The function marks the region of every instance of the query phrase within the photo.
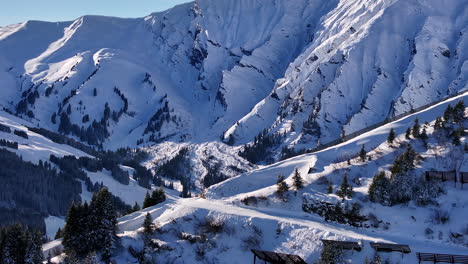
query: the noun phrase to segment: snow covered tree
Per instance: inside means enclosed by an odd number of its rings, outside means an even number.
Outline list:
[[[428,138],[426,127],[425,126],[420,134],[421,141],[422,140],[425,142]]]
[[[143,206],[142,209],[148,208],[149,207],[153,205],[151,197],[149,193],[150,192],[146,192],[145,198],[143,202]]]
[[[454,111],[451,105],[449,104],[444,112],[443,117],[445,122],[447,123],[451,123],[453,120]]]
[[[92,252],[87,255],[84,263],[87,264],[99,264],[100,262],[96,253],[97,252]]]
[[[81,228],[79,225],[79,214],[77,206],[74,204],[72,204],[68,211],[66,219],[66,223],[63,232],[63,236],[62,245],[64,246],[65,252],[69,254],[76,251],[80,246],[81,241],[79,241],[79,236],[83,234],[81,234]]]
[[[131,211],[134,212],[140,211],[141,209],[138,203],[136,201],[134,205],[135,206],[133,206]]]
[[[327,193],[329,194],[333,193],[333,185],[332,181],[330,181],[328,182]]]
[[[389,134],[387,138],[387,142],[390,144],[394,144],[393,143],[395,139],[395,133],[393,128],[391,128]]]
[[[392,176],[390,192],[391,204],[392,205],[409,202],[412,199],[413,195],[414,179],[413,175],[409,172],[400,173]]]
[[[163,188],[161,187],[153,191],[151,197],[153,202],[155,205],[164,202],[166,200],[166,196]]]
[[[301,175],[298,170],[297,167],[294,172],[293,179],[293,185],[296,190],[302,189],[304,186],[304,182]]]
[[[444,123],[441,117],[437,117],[434,125],[434,130],[436,131],[440,131],[441,129],[445,128],[444,125]]]
[[[3,264],[9,264],[24,263],[24,251],[26,246],[25,242],[23,238],[23,231],[21,225],[14,225],[7,228],[4,240],[3,254]]]
[[[329,244],[325,244],[322,250],[320,258],[316,263],[317,264],[342,264],[346,263],[343,256],[343,249]]]
[[[339,190],[337,191],[337,195],[343,199],[347,198],[345,197],[351,198],[353,193],[353,191],[352,187],[349,183],[347,174],[346,174],[343,176],[342,183]]]
[[[162,187],[152,191],[151,197],[147,191],[143,204],[143,209],[149,207],[153,206],[165,201],[166,200],[166,196],[163,188]]]
[[[276,192],[279,197],[284,198],[284,195],[288,192],[289,188],[285,181],[285,177],[281,175],[279,175],[277,181],[277,190]]]
[[[102,257],[105,261],[111,257],[111,251],[117,246],[117,215],[113,203],[112,195],[107,188],[103,188],[94,196],[90,205],[91,217],[90,225],[93,229],[91,233],[94,235],[95,239],[94,249],[102,251]]]
[[[405,152],[396,159],[391,169],[392,175],[392,176],[413,170],[418,162],[421,160],[421,156],[412,148],[411,144],[408,144],[406,149]]]
[[[143,229],[143,234],[146,236],[152,235],[154,232],[154,225],[153,220],[151,214],[147,213],[144,220],[143,225],[144,231]]]
[[[455,123],[459,123],[463,121],[465,119],[464,115],[465,111],[465,107],[466,108],[464,103],[461,99],[455,106],[453,109],[453,119]]]
[[[408,128],[406,131],[405,137],[406,139],[410,139],[411,132],[411,128]]]
[[[389,198],[390,186],[390,181],[386,176],[384,171],[381,171],[373,177],[372,182],[369,188],[368,193],[370,201],[373,202],[380,203],[384,205],[388,205],[390,197]]]
[[[41,234],[37,231],[29,232],[26,229],[25,236],[25,240],[24,238],[26,245],[25,251],[24,262],[26,264],[42,264],[43,259],[42,248]]]
[[[363,144],[359,153],[359,157],[360,157],[362,162],[365,162],[366,160],[366,154],[367,154],[365,149],[365,145]]]
[[[414,121],[414,122],[412,130],[412,134],[414,138],[419,138],[420,136],[420,127],[419,120],[417,117]]]

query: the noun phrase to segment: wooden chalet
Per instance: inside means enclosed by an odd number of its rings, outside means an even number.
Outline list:
[[[457,182],[457,178],[456,171],[426,171],[426,180],[440,180],[444,182],[447,181],[452,181]]]
[[[468,255],[455,255],[447,254],[427,253],[422,253],[418,252],[417,254],[418,260],[420,264],[426,261],[434,263],[455,263],[468,264]]]
[[[251,249],[252,254],[253,252],[254,258],[254,264],[256,264],[258,257],[259,263],[283,264],[307,264],[300,256],[275,252],[258,250],[254,249]]]
[[[375,249],[373,250],[384,252],[399,252],[404,253],[406,254],[411,252],[411,250],[409,246],[407,245],[398,244],[380,243],[376,243],[370,242],[370,246]]]
[[[332,246],[338,248],[340,248],[344,250],[350,250],[361,251],[362,249],[361,245],[357,242],[347,241],[342,241],[328,240],[322,239],[323,244],[326,245]]]

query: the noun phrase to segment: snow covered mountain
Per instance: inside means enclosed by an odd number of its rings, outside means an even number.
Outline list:
[[[410,0],[346,1],[273,0],[269,1],[199,0],[139,19],[85,16],[71,22],[55,23],[32,21],[0,28],[0,77],[2,96],[0,104],[36,124],[75,136],[88,143],[113,148],[166,141],[200,143],[222,140],[239,145],[252,142],[255,136],[266,129],[269,135],[283,133],[285,137],[282,146],[313,147],[423,105],[466,88],[467,65],[466,60],[468,14],[466,2],[457,0],[433,1]]]
[[[410,142],[422,158],[411,175],[418,181],[425,170],[461,170],[466,163],[466,130],[439,137],[435,122],[448,106],[462,100],[467,104],[468,1],[463,0],[198,0],[144,18],[128,19],[94,16],[84,16],[73,21],[56,23],[32,21],[0,28],[0,108],[0,154],[9,151],[28,168],[66,177],[67,181],[59,182],[60,195],[42,189],[38,191],[51,202],[23,204],[36,210],[50,238],[63,223],[66,202],[90,200],[92,191],[102,183],[127,206],[142,201],[147,190],[156,185],[167,185],[168,200],[161,204],[120,218],[119,226],[122,248],[113,257],[120,263],[135,262],[135,252],[144,249],[140,227],[147,211],[159,226],[150,256],[154,261],[174,263],[225,263],[245,263],[252,258],[246,251],[253,247],[299,254],[310,263],[319,257],[322,238],[365,242],[376,241],[410,244],[414,252],[437,248],[446,253],[461,253],[466,250],[468,231],[466,224],[466,191],[448,184],[442,186],[444,191],[423,207],[414,200],[391,206],[369,201],[368,192],[374,176],[381,170],[389,174],[395,159],[405,152],[405,144]],[[313,148],[413,110],[417,113],[379,127],[356,138],[320,151],[277,162],[288,151]],[[329,220],[321,211],[333,206],[348,213],[355,204],[360,205],[357,223]],[[303,175],[305,188],[278,197],[276,183],[279,175],[286,175],[286,183],[292,187],[294,169]],[[430,139],[406,138],[405,131],[418,117]],[[340,199],[336,194],[345,173],[356,195]],[[206,198],[180,199],[179,194],[188,188],[196,193],[207,186]],[[367,246],[362,253],[345,257],[357,264],[373,256],[373,250]],[[17,214],[16,197],[2,197],[0,207]],[[88,145],[113,151],[121,147],[134,148],[122,154],[88,151]],[[403,256],[388,254],[392,262],[411,263],[416,261],[414,254]],[[43,246],[46,254],[60,248],[60,239]],[[79,167],[70,171],[59,163],[67,156],[75,156],[65,161]],[[396,131],[395,144],[389,144],[386,140],[391,127]],[[45,132],[38,128],[45,128],[67,136],[75,141]],[[143,149],[150,156],[140,159],[132,152]],[[363,160],[355,156],[364,145],[367,153]],[[112,160],[109,166],[89,166],[100,161]],[[450,222],[434,217],[436,213],[450,216]],[[451,142],[460,133],[461,147]]]
[[[436,126],[438,117],[443,116],[447,107],[461,101],[468,104],[468,91],[461,95],[366,133],[357,138],[315,153],[302,155],[243,174],[209,188],[205,197],[183,199],[170,195],[166,202],[120,218],[118,226],[122,246],[113,254],[113,260],[120,264],[137,261],[172,263],[250,263],[252,256],[248,249],[255,248],[300,255],[307,263],[315,263],[323,247],[321,239],[358,242],[364,250],[358,252],[343,251],[343,261],[338,263],[380,263],[370,261],[379,259],[388,263],[417,263],[417,252],[434,252],[459,255],[466,254],[468,239],[466,190],[458,182],[432,183],[428,190],[434,187],[441,188],[436,195],[417,194],[410,201],[390,206],[371,201],[368,194],[376,175],[381,171],[389,171],[405,150],[407,144],[411,144],[421,158],[415,168],[405,176],[412,179],[414,186],[419,186],[426,170],[447,171],[468,171],[468,162],[466,130],[460,140],[460,145],[453,144]],[[399,252],[375,252],[368,242],[408,244],[412,252],[406,255]],[[151,236],[151,243],[145,245],[142,224],[147,212],[151,215],[158,230]],[[420,121],[422,130],[427,132],[427,139],[408,137],[404,134],[408,127],[413,127],[416,119]],[[339,197],[340,184],[346,174],[353,189],[353,196],[344,198]],[[278,175],[285,175],[290,190],[282,196],[278,195],[276,183]],[[61,241],[56,240],[44,245],[44,253],[60,251]],[[305,186],[299,190],[294,189],[294,172],[296,168],[302,176]],[[364,144],[366,148],[366,159],[362,160],[357,154]],[[351,220],[349,207],[356,208],[358,220]],[[395,133],[395,140],[390,144],[386,138],[392,128]],[[467,124],[468,108],[464,108],[464,122],[455,125]],[[58,255],[51,260],[59,264],[65,255]],[[347,212],[340,218],[331,218],[339,212]],[[343,211],[335,211],[338,205]]]

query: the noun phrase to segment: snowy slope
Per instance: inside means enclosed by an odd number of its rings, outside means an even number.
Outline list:
[[[115,253],[114,259],[120,264],[135,261],[125,248],[131,246],[137,250],[143,247],[141,227],[145,214],[149,212],[160,229],[153,237],[160,247],[149,254],[153,260],[169,263],[249,263],[252,257],[247,249],[256,248],[301,255],[308,263],[313,263],[320,255],[322,247],[321,239],[356,241],[363,245],[363,252],[344,253],[348,263],[363,263],[365,259],[373,259],[374,251],[367,242],[382,242],[408,244],[412,250],[411,254],[391,253],[381,253],[383,260],[388,259],[393,263],[413,263],[417,261],[415,252],[435,252],[451,254],[466,254],[468,242],[466,235],[466,190],[449,183],[443,185],[446,193],[437,198],[438,205],[417,206],[414,202],[388,207],[369,202],[365,197],[372,177],[381,169],[387,169],[401,152],[400,146],[406,143],[405,134],[406,128],[411,126],[417,117],[422,124],[428,121],[430,138],[427,150],[419,140],[411,140],[412,144],[425,159],[417,168],[418,173],[429,169],[450,170],[453,162],[457,160],[463,164],[468,160],[468,155],[457,152],[457,148],[450,144],[441,145],[432,135],[431,127],[437,117],[442,115],[448,104],[453,105],[462,99],[468,105],[468,92],[364,134],[357,138],[318,152],[300,156],[249,172],[209,188],[205,199],[199,198],[182,199],[171,195],[165,203],[122,217],[119,221],[119,235],[124,249]],[[325,221],[321,216],[303,211],[301,206],[305,198],[334,203],[341,200],[334,194],[328,194],[319,179],[325,177],[339,185],[344,170],[349,174],[356,194],[346,202],[357,202],[361,204],[363,214],[373,213],[383,223],[378,227],[356,227]],[[292,185],[292,173],[296,168],[301,172],[306,184],[305,189],[290,192],[287,201],[277,198],[275,184],[278,175],[287,175],[287,184]],[[358,158],[353,158],[350,166],[344,158],[359,151],[362,144],[366,145],[372,160],[363,162]],[[449,210],[450,222],[443,224],[432,222],[432,213],[439,208]],[[386,142],[388,132],[392,127],[396,133],[395,145],[391,146]],[[206,223],[225,223],[220,231],[206,230]],[[254,196],[258,198],[258,203],[247,205],[241,203],[241,199]],[[43,247],[48,250],[60,244],[55,241]],[[453,238],[453,234],[462,234],[461,240]],[[427,233],[427,228],[432,229],[433,235]],[[468,140],[463,136],[462,145]],[[360,185],[356,184],[354,179],[359,179]],[[468,107],[464,113],[468,117]]]
[[[290,65],[286,71],[284,78],[278,80],[270,96],[258,103],[253,110],[234,126],[230,128],[225,136],[232,134],[242,142],[247,142],[263,128],[271,129],[271,133],[288,132],[287,144],[303,147],[313,147],[317,142],[325,143],[337,138],[342,133],[346,135],[391,117],[405,112],[466,88],[466,60],[466,33],[468,22],[466,1],[340,1],[334,9],[322,17],[319,29],[314,36],[314,40]]]
[[[137,19],[124,19],[109,17],[85,16],[71,22],[53,23],[30,21],[0,29],[0,79],[2,88],[2,104],[43,127],[59,129],[61,113],[67,112],[72,123],[87,129],[95,119],[97,123],[104,117],[105,102],[116,115],[105,122],[109,135],[99,141],[109,148],[153,144],[168,140],[178,142],[203,143],[229,139],[231,134],[237,145],[250,142],[262,129],[269,129],[270,133],[286,133],[285,145],[299,148],[315,146],[379,122],[395,114],[400,114],[466,88],[466,57],[468,13],[465,1],[453,0],[438,1],[400,0],[359,1],[253,0],[200,0]],[[50,120],[55,112],[56,124]],[[32,49],[30,43],[36,43]]]
[[[18,118],[0,110],[0,124],[10,128],[11,133],[0,131],[0,139],[18,143],[18,149],[7,148],[0,145],[0,147],[13,152],[22,157],[23,160],[37,164],[41,161],[50,163],[50,156],[53,155],[57,157],[69,156],[82,157],[93,157],[82,151],[65,144],[58,144],[41,135],[28,130],[28,126],[33,126],[29,122]],[[86,172],[92,183],[101,183],[105,186],[116,196],[129,205],[133,205],[135,202],[142,203],[145,195],[148,190],[137,184],[135,180],[131,179],[129,185],[125,185],[114,179],[109,171],[104,170],[99,172]],[[53,238],[58,228],[64,225],[64,216],[57,215],[45,218],[47,237]],[[81,198],[83,202],[91,200],[92,194],[88,192],[83,181],[81,191]],[[24,131],[28,137],[27,139],[19,136],[13,133],[15,130]],[[123,169],[132,173],[134,169],[129,167],[122,166]],[[173,194],[178,193],[170,190],[165,191]],[[22,190],[18,190],[20,193]]]

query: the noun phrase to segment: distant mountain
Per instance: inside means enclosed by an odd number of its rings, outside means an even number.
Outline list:
[[[466,77],[468,8],[463,1],[448,0],[435,3],[430,1],[305,1],[200,0],[137,19],[85,16],[72,22],[54,23],[32,21],[0,28],[0,84],[3,88],[1,102],[3,106],[38,125],[78,137],[85,142],[110,148],[151,144],[167,141],[199,143],[223,140],[237,145],[252,142],[257,135],[265,129],[269,135],[283,133],[281,145],[296,148],[313,147],[431,102],[466,88]]]

